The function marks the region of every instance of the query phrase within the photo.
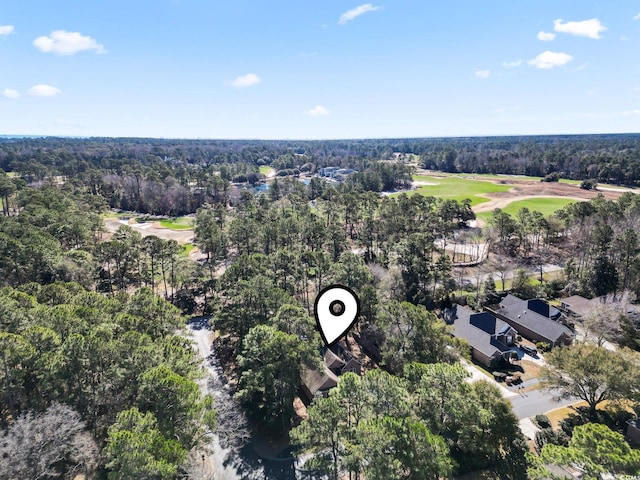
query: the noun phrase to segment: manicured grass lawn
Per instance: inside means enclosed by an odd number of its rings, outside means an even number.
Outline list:
[[[576,412],[579,407],[586,407],[588,402],[580,401],[576,401],[578,402],[570,406],[555,409],[545,413],[545,415],[549,418],[554,429],[560,429],[560,421],[567,417],[571,414]],[[603,411],[607,410],[611,406],[610,402],[605,400],[598,405],[598,410]],[[630,403],[622,404],[622,408],[633,414],[635,413]]]
[[[503,210],[511,215],[515,215],[520,209],[525,207],[532,211],[534,210],[540,212],[546,217],[551,215],[571,203],[575,203],[575,200],[567,198],[549,198],[542,197],[517,201],[510,204]]]
[[[164,219],[158,222],[162,227],[174,230],[188,230],[193,228],[193,218],[189,217],[175,217],[177,218]]]
[[[195,247],[193,244],[190,243],[181,245],[181,250],[179,254],[180,256],[187,257],[189,256],[191,252]]]
[[[414,181],[432,183],[436,185],[424,185],[419,187],[414,191],[408,194],[417,193],[426,196],[431,196],[460,201],[469,198],[473,205],[489,201],[489,199],[478,196],[480,194],[509,191],[512,186],[496,184],[485,181],[462,178],[458,176],[436,177],[417,175],[412,177]]]
[[[514,201],[506,206],[502,211],[514,217],[521,208],[527,208],[531,211],[538,211],[546,217],[551,215],[571,203],[575,203],[576,200],[565,198],[554,198],[541,197],[535,198]],[[485,221],[486,222],[491,216],[493,212],[482,212],[477,214],[477,217]]]
[[[133,214],[129,212],[119,212],[109,211],[105,213],[104,214],[104,218],[130,218]]]
[[[541,181],[543,177],[535,176],[518,175],[500,174],[485,174],[463,173],[454,174],[445,172],[437,174],[439,175],[455,177],[472,177],[481,179],[494,180],[503,180],[508,182],[511,179],[515,180],[534,181]],[[560,179],[559,182],[569,184],[581,184],[581,180]]]
[[[555,271],[551,272],[547,272],[543,273],[543,278],[544,282],[549,282],[557,279],[561,279],[563,275],[563,271]],[[540,277],[539,272],[533,274],[529,276],[530,284],[536,286],[540,284]],[[511,289],[513,285],[513,277],[505,278],[505,292]],[[502,291],[502,281],[498,278],[495,282],[496,288],[498,291]]]
[[[272,172],[275,170],[272,167],[264,165],[259,167],[259,173],[263,174],[263,175],[267,176]]]

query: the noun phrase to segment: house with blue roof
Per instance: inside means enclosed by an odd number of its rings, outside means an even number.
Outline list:
[[[545,342],[552,346],[567,345],[573,342],[575,335],[567,326],[562,323],[564,319],[560,311],[541,299],[522,300],[510,294],[502,300],[497,308],[487,309],[500,319],[506,322],[519,332],[523,337],[535,342]]]
[[[452,334],[456,337],[466,340],[472,348],[472,358],[488,368],[493,369],[511,364],[512,359],[518,359],[518,354],[514,347],[518,333],[513,327],[488,312],[474,312],[465,306],[455,305],[444,314],[445,322],[452,326]]]

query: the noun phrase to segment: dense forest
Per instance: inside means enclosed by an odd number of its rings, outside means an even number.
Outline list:
[[[513,217],[496,208],[482,233],[467,226],[475,217],[470,203],[416,195],[381,196],[380,191],[404,188],[411,179],[411,162],[445,170],[563,176],[615,181],[600,170],[610,163],[625,165],[623,183],[634,183],[640,136],[614,136],[300,142],[181,141],[138,139],[0,139],[0,352],[0,429],[0,478],[67,478],[82,472],[90,478],[206,478],[192,468],[205,450],[208,435],[226,422],[210,396],[200,393],[201,363],[184,329],[187,315],[207,315],[216,336],[214,345],[232,395],[255,431],[285,437],[307,458],[306,471],[330,478],[446,478],[483,470],[511,480],[545,475],[544,466],[529,452],[510,404],[490,382],[469,382],[459,360],[470,357],[469,344],[453,337],[439,314],[454,302],[479,307],[499,301],[498,286],[479,269],[475,286],[465,283],[444,246],[485,235],[492,250],[486,273],[517,270],[510,291],[525,297],[555,298],[576,293],[591,296],[640,291],[640,197],[629,192],[613,202],[602,197],[570,205],[549,218],[524,209]],[[366,374],[346,373],[328,396],[312,399],[304,421],[294,407],[306,371],[322,368],[322,345],[311,314],[315,297],[323,287],[335,283],[351,287],[361,299],[360,319],[350,339],[379,350],[360,355]],[[143,235],[126,224],[108,234],[104,221],[110,207],[157,215],[194,214],[195,243],[203,255],[199,262],[191,259],[176,241]],[[606,423],[594,410],[576,420],[566,436],[549,433],[537,443],[545,463],[561,463],[607,433],[588,426]],[[625,347],[622,364],[599,350],[575,350],[577,359],[596,355],[611,371],[638,370],[639,331],[631,318],[620,315],[604,337]],[[553,257],[564,261],[563,275],[550,282],[533,283],[518,267],[543,264]],[[595,384],[611,381],[607,401],[639,400],[634,376],[622,385],[603,372]],[[350,167],[358,171],[340,183],[310,175],[324,166]],[[570,353],[548,357],[577,379],[594,366],[566,366]],[[246,186],[264,181],[259,166],[270,166],[277,172],[266,191],[257,194]],[[632,473],[638,468],[634,449],[611,470]],[[35,444],[43,460],[34,463]]]
[[[270,165],[281,175],[312,173],[326,166],[349,167],[361,173],[354,180],[361,190],[378,191],[404,187],[410,179],[402,163],[416,163],[423,168],[451,172],[512,174],[544,177],[550,175],[571,179],[630,185],[637,185],[640,181],[640,135],[611,135],[452,138],[377,140],[295,141],[172,140],[95,138],[87,139],[57,138],[0,138],[0,170],[14,172],[29,183],[63,178],[89,187],[92,193],[104,196],[111,207],[153,214],[179,215],[193,212],[204,203],[228,199],[231,192],[229,181],[254,183],[264,177],[257,171],[260,165]]]

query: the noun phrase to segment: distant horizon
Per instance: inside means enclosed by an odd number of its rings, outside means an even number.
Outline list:
[[[165,137],[143,136],[119,136],[97,135],[84,136],[76,135],[46,135],[14,134],[0,134],[0,139],[41,139],[54,138],[83,140],[98,139],[118,139],[125,140],[129,139],[150,140],[187,141],[232,141],[236,142],[248,141],[269,142],[273,141],[292,142],[355,141],[413,140],[463,139],[533,137],[575,137],[598,136],[609,136],[640,135],[640,131],[633,132],[611,132],[589,133],[564,133],[542,134],[514,134],[464,135],[422,136],[400,136],[378,137],[347,137],[325,138],[235,138],[209,137]]]

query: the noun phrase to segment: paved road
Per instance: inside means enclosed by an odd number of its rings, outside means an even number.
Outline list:
[[[463,361],[463,366],[470,372],[471,376],[468,380],[471,382],[483,380],[491,383],[499,388],[504,398],[508,399],[512,403],[513,411],[520,420],[524,419],[575,403],[580,400],[576,399],[563,400],[559,402],[552,401],[552,395],[548,390],[540,389],[534,390],[524,393],[520,393],[516,386],[507,387],[504,383],[491,382],[493,381],[481,372],[476,366],[467,362]],[[526,381],[522,383],[522,387],[529,388],[538,384],[539,380],[535,378]]]
[[[212,352],[211,331],[203,321],[202,323],[193,323],[188,326],[199,352],[203,360],[203,367],[207,370],[207,375],[199,382],[201,389],[204,394],[212,394],[219,401],[226,393],[218,391],[222,388],[219,382],[209,382],[210,379],[218,379],[218,373],[208,360]],[[239,480],[242,478],[229,460],[229,456],[234,454],[230,450],[221,448],[218,435],[211,435],[211,453],[206,457],[207,469],[207,473],[217,480]],[[212,389],[212,385],[216,386],[215,390]]]
[[[211,452],[206,458],[207,472],[210,476],[202,476],[203,480],[238,480],[242,479],[281,480],[292,480],[296,479],[296,473],[310,457],[309,455],[293,458],[287,454],[280,458],[267,458],[258,456],[252,445],[248,444],[238,450],[225,448],[221,445],[220,437],[218,433],[211,435]],[[211,332],[205,318],[193,319],[188,326],[199,353],[203,360],[203,365],[207,372],[206,376],[200,383],[203,393],[208,393],[213,396],[219,413],[218,424],[224,431],[232,432],[237,430],[238,408],[231,400],[231,394],[226,383],[215,366],[215,358],[212,351]]]
[[[507,397],[512,404],[513,410],[516,416],[520,419],[528,418],[539,414],[543,414],[549,411],[570,405],[580,400],[574,398],[555,402],[552,398],[552,394],[546,390],[542,389],[538,389],[514,396]],[[513,391],[517,392],[514,386]],[[528,384],[525,381],[525,386]]]
[[[481,274],[481,283],[486,280],[487,276],[491,275],[495,282],[497,287],[501,289],[501,278],[499,272],[489,272]],[[544,264],[542,267],[543,273],[547,273],[560,271],[564,268],[560,265],[554,264]],[[538,266],[526,268],[528,276],[539,275],[540,273],[540,269]],[[470,284],[475,285],[477,281],[477,276],[463,276],[462,281]],[[506,271],[505,280],[513,278],[516,273],[515,268],[507,272]],[[459,280],[459,276],[454,274],[454,279]]]

